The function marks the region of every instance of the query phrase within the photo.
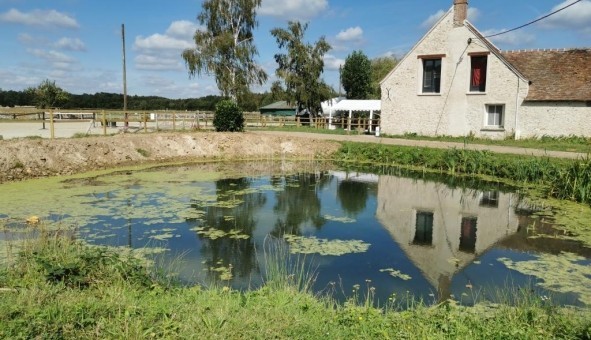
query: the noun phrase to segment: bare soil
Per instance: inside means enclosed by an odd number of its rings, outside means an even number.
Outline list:
[[[287,159],[303,159],[326,158],[341,146],[338,142],[305,137],[284,136],[249,133],[227,133],[190,133],[121,134],[107,137],[67,138],[54,140],[44,139],[20,139],[0,140],[0,183],[31,178],[70,174],[142,163],[153,163],[179,161],[196,161],[210,159],[228,160]]]

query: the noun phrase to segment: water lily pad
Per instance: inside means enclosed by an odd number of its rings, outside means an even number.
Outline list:
[[[392,277],[399,278],[405,281],[410,280],[413,278],[409,275],[405,274],[398,270],[396,270],[392,268],[388,268],[386,269],[380,269],[380,272],[388,272]]]
[[[331,215],[324,215],[324,218],[327,220],[344,223],[355,223],[356,221],[357,220],[348,217],[342,216],[344,217],[339,217]]]
[[[506,258],[497,259],[509,268],[527,275],[533,276],[542,280],[538,285],[549,290],[562,293],[574,293],[578,294],[578,300],[587,305],[591,305],[591,265],[585,263],[589,260],[575,254],[563,252],[559,255],[545,254],[537,255],[535,260],[521,261],[516,261]]]
[[[351,253],[362,253],[367,251],[370,245],[369,244],[359,240],[338,240],[319,239],[315,237],[308,237],[292,235],[284,235],[284,239],[290,244],[290,252],[296,254],[314,254],[338,256]]]

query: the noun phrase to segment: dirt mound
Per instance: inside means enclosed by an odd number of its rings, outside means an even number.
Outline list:
[[[0,182],[55,175],[64,175],[137,163],[160,162],[180,160],[221,159],[226,160],[249,159],[270,159],[297,158],[308,159],[325,157],[338,149],[340,144],[336,142],[294,137],[288,137],[250,133],[209,133],[148,134],[138,135],[124,134],[108,137],[93,137],[49,140],[45,139],[15,139],[0,141]]]

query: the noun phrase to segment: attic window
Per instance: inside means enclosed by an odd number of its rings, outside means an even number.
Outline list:
[[[437,58],[429,59],[426,58],[422,59],[423,67],[423,72],[422,93],[440,93],[441,75],[441,66],[442,58]]]
[[[487,60],[487,56],[471,56],[471,71],[470,88],[470,92],[486,92]]]

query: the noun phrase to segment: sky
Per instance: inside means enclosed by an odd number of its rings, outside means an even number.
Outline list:
[[[76,94],[102,92],[123,93],[123,80],[121,25],[125,24],[127,79],[128,95],[152,95],[170,98],[194,98],[219,93],[212,76],[190,77],[181,55],[184,49],[194,47],[193,34],[200,27],[197,19],[203,0],[0,0],[0,90],[21,90],[39,85],[44,79],[49,79],[68,92]],[[324,80],[338,92],[338,68],[353,51],[360,50],[371,59],[384,56],[403,57],[429,29],[452,6],[453,0],[264,0],[256,15],[259,22],[254,39],[259,52],[257,61],[270,76],[266,85],[252,88],[253,92],[264,92],[276,78],[274,55],[282,52],[269,32],[276,27],[287,28],[287,22],[297,20],[309,23],[305,41],[313,43],[323,35],[333,48],[325,56]],[[566,10],[525,28],[491,39],[496,46],[504,50],[550,48],[591,47],[591,0],[583,0]],[[522,25],[575,1],[570,0],[470,0],[468,20],[486,36]]]

